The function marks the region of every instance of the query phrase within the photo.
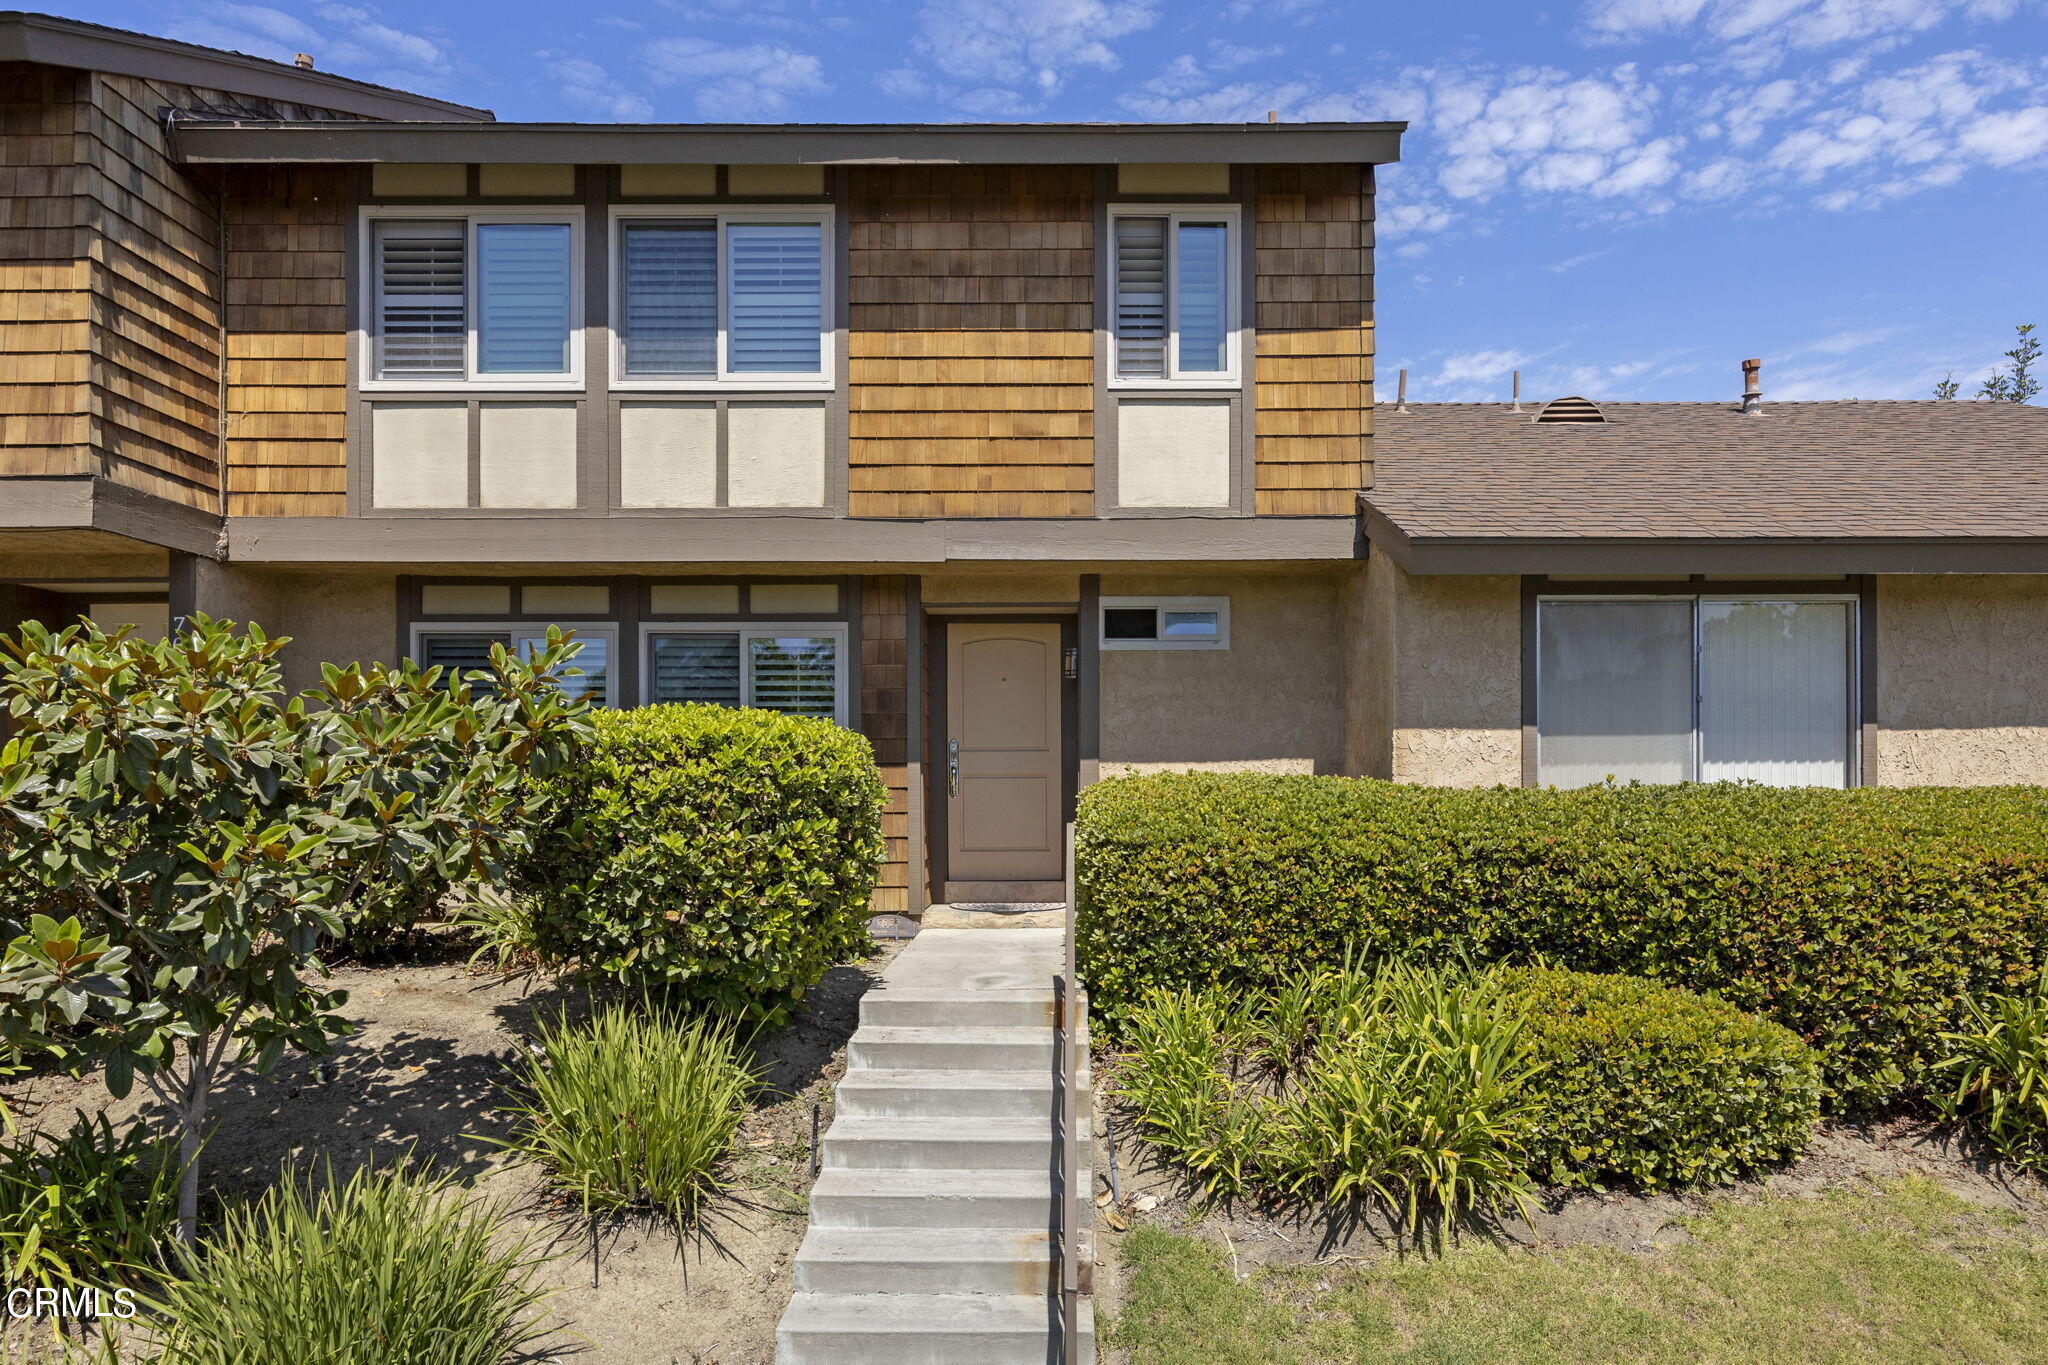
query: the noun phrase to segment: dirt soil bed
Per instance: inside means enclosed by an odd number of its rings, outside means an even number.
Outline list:
[[[585,991],[556,981],[478,977],[461,965],[340,968],[333,983],[351,993],[345,1013],[359,1028],[326,1061],[293,1057],[264,1079],[241,1077],[217,1096],[215,1133],[206,1150],[204,1184],[225,1199],[257,1195],[285,1163],[331,1162],[339,1175],[370,1161],[388,1163],[407,1151],[513,1208],[512,1223],[560,1255],[541,1272],[557,1289],[548,1309],[569,1326],[556,1355],[585,1365],[765,1365],[774,1358],[774,1329],[791,1295],[790,1265],[804,1232],[813,1105],[829,1126],[833,1085],[844,1072],[846,1042],[857,1024],[858,1002],[902,945],[884,942],[872,958],[828,972],[799,1017],[757,1044],[768,1085],[740,1132],[731,1175],[735,1186],[680,1243],[672,1228],[637,1219],[604,1227],[594,1266],[590,1226],[527,1165],[484,1140],[509,1134],[501,1111],[509,1069],[539,1018],[587,1007]],[[62,1130],[74,1108],[122,1117],[152,1106],[139,1089],[126,1102],[112,1102],[99,1081],[43,1078],[0,1092],[28,1124]]]
[[[1763,1179],[1678,1193],[1638,1194],[1621,1191],[1543,1191],[1529,1221],[1471,1228],[1461,1234],[1534,1248],[1595,1245],[1644,1252],[1686,1239],[1678,1220],[1706,1212],[1710,1201],[1753,1200],[1769,1196],[1809,1197],[1914,1174],[1927,1176],[1960,1198],[1986,1208],[2009,1211],[2037,1228],[2048,1229],[2048,1183],[1988,1158],[1948,1130],[1915,1118],[1901,1117],[1872,1122],[1824,1124],[1800,1159]],[[1107,1109],[1097,1114],[1098,1134],[1105,1116],[1115,1124],[1120,1203],[1109,1203],[1108,1163],[1097,1160],[1097,1264],[1095,1287],[1100,1308],[1113,1314],[1121,1302],[1120,1243],[1130,1229],[1146,1221],[1216,1241],[1225,1248],[1241,1277],[1259,1266],[1372,1261],[1399,1254],[1405,1245],[1385,1218],[1335,1212],[1326,1207],[1269,1208],[1209,1201],[1132,1132],[1128,1114]]]

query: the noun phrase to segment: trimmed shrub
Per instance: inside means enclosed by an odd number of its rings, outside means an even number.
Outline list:
[[[644,1000],[606,1005],[588,1023],[572,1024],[563,1016],[540,1029],[539,1055],[525,1059],[519,1133],[507,1146],[545,1165],[558,1183],[578,1196],[586,1212],[655,1208],[682,1222],[721,1187],[718,1168],[760,1081],[730,1024],[683,1016],[672,1007]]]
[[[1087,789],[1079,812],[1080,954],[1106,1037],[1150,987],[1259,988],[1331,959],[1339,945],[1424,959],[1553,960],[1581,970],[1636,974],[1706,992],[1789,1027],[1820,1054],[1834,1104],[1876,1103],[1921,1080],[1943,1030],[1961,1023],[1963,998],[2033,981],[2048,937],[2048,790],[2035,788],[1810,790],[1731,785],[1480,791],[1414,787],[1366,780],[1238,774],[1176,774],[1117,779]]]
[[[1532,1087],[1539,1100],[1527,1142],[1532,1173],[1553,1185],[1584,1185],[1615,1178],[1644,1189],[1724,1182],[1802,1152],[1820,1115],[1821,1086],[1817,1056],[1787,1030],[1709,997],[1633,977],[1579,973],[1549,968],[1512,968],[1501,972],[1504,992],[1526,1015],[1525,1037],[1540,1071]]]
[[[500,1207],[478,1202],[441,1180],[364,1168],[336,1187],[291,1174],[253,1205],[229,1211],[221,1229],[184,1258],[186,1275],[169,1282],[150,1304],[168,1319],[152,1365],[248,1365],[293,1362],[316,1365],[499,1365],[554,1335],[554,1325],[535,1315],[548,1293],[532,1284],[533,1270],[548,1258],[506,1229]]]
[[[1967,1021],[1961,1029],[1941,1035],[1949,1054],[1933,1066],[1933,1103],[1948,1119],[1969,1121],[2002,1158],[2029,1169],[2048,1169],[2048,977],[2027,992],[1967,1002]]]
[[[777,1023],[830,966],[864,949],[869,905],[883,854],[881,816],[886,794],[867,739],[825,720],[709,705],[664,705],[596,713],[594,735],[577,759],[544,782],[549,809],[514,882],[532,901],[535,943],[544,954],[623,981],[715,1005],[735,1015]]]

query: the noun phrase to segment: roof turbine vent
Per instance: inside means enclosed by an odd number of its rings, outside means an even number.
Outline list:
[[[1607,420],[1599,407],[1591,401],[1581,396],[1567,396],[1554,399],[1542,405],[1532,420],[1538,424],[1602,424]]]

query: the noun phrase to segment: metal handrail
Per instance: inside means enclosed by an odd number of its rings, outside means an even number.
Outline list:
[[[1056,982],[1058,1035],[1056,1051],[1061,1110],[1060,1175],[1057,1215],[1063,1343],[1060,1359],[1068,1365],[1079,1360],[1079,1306],[1091,1275],[1087,1260],[1083,1218],[1093,1215],[1087,1203],[1090,1192],[1081,1180],[1079,1082],[1088,998],[1077,973],[1075,936],[1077,900],[1074,824],[1065,825],[1065,870],[1064,965]]]

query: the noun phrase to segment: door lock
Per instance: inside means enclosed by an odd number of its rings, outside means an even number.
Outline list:
[[[956,738],[948,741],[948,795],[956,798],[959,794],[959,743]]]

